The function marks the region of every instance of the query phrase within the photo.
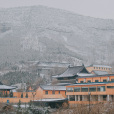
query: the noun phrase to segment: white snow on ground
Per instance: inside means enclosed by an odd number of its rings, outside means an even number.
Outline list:
[[[20,105],[21,108],[29,107],[29,105]],[[18,107],[18,105],[13,105],[13,107]]]
[[[33,100],[36,101],[55,101],[66,100],[64,99],[42,99],[38,100]]]

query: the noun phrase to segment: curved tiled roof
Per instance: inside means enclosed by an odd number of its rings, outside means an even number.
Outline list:
[[[71,77],[77,75],[77,73],[78,73],[84,69],[82,68],[86,68],[83,66],[75,66],[73,67],[68,67],[66,71],[63,73],[59,75],[53,76],[52,75],[53,78],[62,77]]]

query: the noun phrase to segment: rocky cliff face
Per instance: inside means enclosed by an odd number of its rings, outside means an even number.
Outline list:
[[[81,62],[88,63],[109,64],[113,62],[114,53],[113,48],[114,50],[114,20],[109,20],[99,19],[88,17],[83,16],[75,14],[62,10],[54,9],[41,6],[34,6],[32,7],[21,7],[17,8],[1,9],[0,12],[0,63],[7,62],[17,62],[23,60],[25,61],[30,60],[51,61],[68,62],[76,63],[77,64]]]

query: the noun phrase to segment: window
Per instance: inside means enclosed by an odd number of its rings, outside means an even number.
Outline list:
[[[97,89],[97,91],[105,91],[105,86],[98,86]]]
[[[104,78],[103,82],[107,82],[106,78],[105,80]]]
[[[60,95],[60,90],[59,93]]]
[[[80,83],[83,83],[83,81],[80,81]]]
[[[103,101],[106,101],[107,99],[107,95],[103,95]]]
[[[96,87],[89,87],[89,92],[95,92],[96,91]]]
[[[99,80],[95,80],[95,82],[99,82]]]
[[[100,70],[100,67],[99,68]]]
[[[114,81],[114,79],[111,79],[111,81]]]
[[[103,66],[102,69],[103,71]]]
[[[107,86],[108,89],[114,89],[114,86]]]
[[[74,87],[74,92],[80,92],[80,87]]]
[[[95,70],[95,67],[94,68]]]
[[[45,94],[48,94],[48,91],[45,91]]]
[[[87,83],[91,83],[91,80],[88,80]]]
[[[82,95],[80,95],[80,101],[82,101]]]
[[[88,92],[88,87],[82,87],[81,90],[83,92]]]
[[[67,92],[73,92],[73,88],[72,87],[68,87],[70,88],[67,88]]]
[[[70,100],[69,98],[70,101],[75,101],[75,96],[73,95],[69,95]]]
[[[52,94],[55,94],[55,91],[52,91]]]

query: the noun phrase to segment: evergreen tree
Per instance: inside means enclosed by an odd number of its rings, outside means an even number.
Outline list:
[[[28,98],[28,94],[27,92],[25,97]]]
[[[13,92],[11,91],[9,96],[12,97],[13,97]]]
[[[30,99],[28,110],[31,110],[32,105],[32,101]]]
[[[23,92],[21,95],[21,98],[23,98]]]
[[[20,99],[17,105],[18,105],[18,110],[22,109],[21,108],[21,102]]]

